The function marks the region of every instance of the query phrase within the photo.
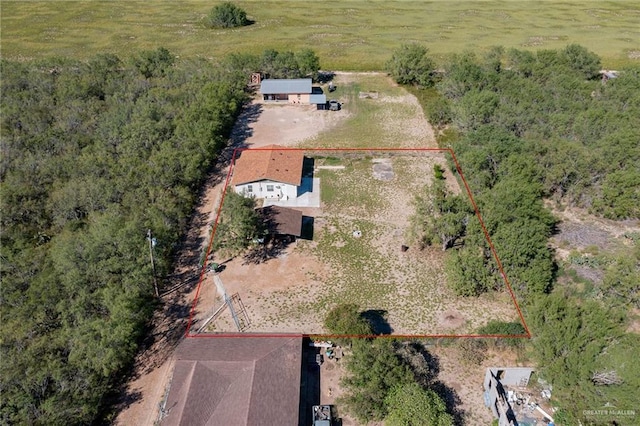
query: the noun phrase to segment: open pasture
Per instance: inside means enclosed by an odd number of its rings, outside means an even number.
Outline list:
[[[358,70],[380,70],[393,51],[402,43],[416,41],[426,44],[439,60],[451,53],[466,50],[481,51],[495,45],[528,49],[559,48],[571,43],[582,44],[602,57],[605,66],[612,68],[640,58],[640,1],[597,2],[593,1],[433,1],[350,1],[328,2],[286,1],[236,1],[255,23],[242,29],[212,30],[204,28],[202,20],[216,2],[191,1],[173,2],[18,1],[3,1],[1,18],[2,36],[2,58],[25,59],[57,55],[86,58],[104,51],[126,56],[141,49],[167,48],[178,56],[216,58],[228,53],[241,51],[259,53],[268,48],[296,50],[305,47],[313,48],[319,54],[323,69]]]

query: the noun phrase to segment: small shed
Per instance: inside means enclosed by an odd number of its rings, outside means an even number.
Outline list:
[[[292,236],[298,238],[302,235],[302,218],[303,216],[301,211],[289,208],[277,206],[269,206],[258,209],[258,213],[266,225],[269,234],[273,236]]]

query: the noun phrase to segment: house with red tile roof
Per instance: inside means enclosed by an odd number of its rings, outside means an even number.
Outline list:
[[[276,145],[270,145],[262,148],[244,150],[236,160],[233,170],[232,183],[236,192],[248,196],[252,196],[256,198],[285,200],[296,199],[298,192],[298,187],[301,186],[304,156],[303,151],[289,149]]]

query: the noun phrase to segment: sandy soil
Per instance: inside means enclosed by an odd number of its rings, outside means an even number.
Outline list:
[[[545,203],[560,221],[558,225],[558,233],[550,239],[560,259],[566,260],[572,250],[583,250],[591,246],[603,251],[619,245],[630,246],[631,242],[624,238],[624,233],[640,233],[640,220],[634,220],[614,221],[588,214],[585,210],[573,207],[568,207],[560,209],[552,202]]]

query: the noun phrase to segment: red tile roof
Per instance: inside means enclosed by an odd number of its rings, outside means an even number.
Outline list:
[[[233,184],[238,185],[265,180],[271,180],[298,186],[301,184],[304,153],[302,150],[292,150],[276,145],[270,145],[257,149],[250,149],[241,151],[240,156],[236,160],[233,172]]]

